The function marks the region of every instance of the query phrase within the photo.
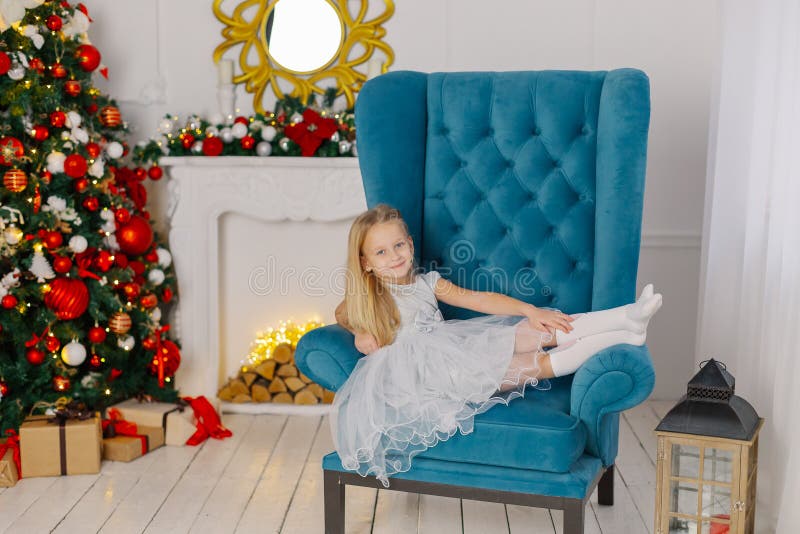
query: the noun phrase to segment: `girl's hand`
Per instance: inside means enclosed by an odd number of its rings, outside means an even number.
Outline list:
[[[374,336],[367,332],[357,332],[355,335],[355,345],[358,350],[365,355],[370,353],[378,349],[378,344]]]
[[[548,332],[553,336],[555,329],[559,329],[566,333],[574,329],[569,323],[575,319],[569,315],[557,310],[546,310],[530,305],[526,310],[524,314],[528,319],[531,326],[535,329]]]

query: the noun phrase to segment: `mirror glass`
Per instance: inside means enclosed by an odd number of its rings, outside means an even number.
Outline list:
[[[279,0],[270,12],[265,25],[265,38],[269,55],[278,63],[286,69],[302,73],[314,71],[323,67],[336,55],[342,43],[342,22],[336,9],[327,0]]]

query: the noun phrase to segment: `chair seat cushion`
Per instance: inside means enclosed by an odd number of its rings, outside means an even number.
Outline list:
[[[571,380],[558,379],[551,381],[552,389],[544,391],[527,388],[525,397],[512,400],[508,406],[500,404],[475,417],[473,432],[465,436],[459,433],[421,453],[416,457],[562,473],[568,472],[571,466],[584,452],[587,436],[585,425],[578,419],[569,414],[570,390]]]

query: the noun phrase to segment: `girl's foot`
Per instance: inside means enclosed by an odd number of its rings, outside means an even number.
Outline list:
[[[646,331],[649,321],[652,317],[661,307],[663,299],[660,293],[653,294],[648,296],[645,291],[647,286],[637,302],[627,305],[626,314],[627,322],[626,329],[635,333],[642,333]],[[649,284],[651,292],[652,287]]]

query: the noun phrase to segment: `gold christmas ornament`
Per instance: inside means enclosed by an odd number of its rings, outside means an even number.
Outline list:
[[[121,123],[121,114],[118,108],[109,105],[104,107],[100,111],[100,120],[103,125],[107,127],[118,127]]]
[[[122,311],[118,311],[111,316],[108,324],[111,331],[117,334],[125,334],[130,330],[132,323],[130,315]]]
[[[4,186],[10,191],[16,193],[24,191],[28,184],[27,175],[22,170],[14,168],[5,172],[3,180]]]

